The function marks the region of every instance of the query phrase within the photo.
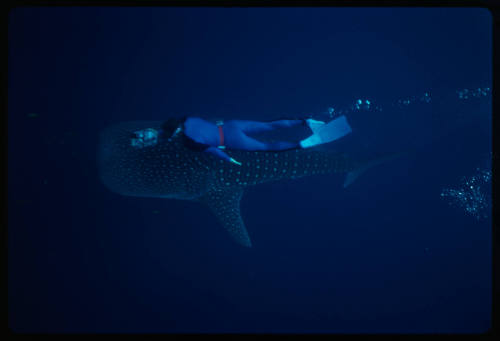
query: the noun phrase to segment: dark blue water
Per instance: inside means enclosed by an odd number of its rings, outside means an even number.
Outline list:
[[[9,16],[8,133],[8,243],[9,325],[15,332],[197,332],[372,333],[485,332],[491,325],[491,217],[480,219],[440,196],[444,188],[458,187],[462,177],[474,176],[478,167],[488,169],[491,149],[491,98],[487,95],[460,99],[456,92],[462,89],[492,88],[491,17],[485,9],[239,8],[17,8]],[[158,120],[186,115],[212,118],[266,120],[282,117],[321,116],[329,107],[345,111],[354,132],[332,147],[349,153],[367,155],[406,150],[407,155],[369,170],[347,189],[342,188],[344,175],[317,176],[248,187],[241,202],[242,215],[254,246],[246,249],[233,242],[208,209],[195,202],[121,196],[109,191],[98,179],[96,152],[99,132],[108,125],[129,120]],[[355,110],[352,105],[360,98],[373,104],[370,110]],[[418,99],[427,91],[431,96],[430,104]]]

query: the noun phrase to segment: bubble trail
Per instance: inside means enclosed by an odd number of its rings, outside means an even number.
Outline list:
[[[464,210],[468,214],[479,220],[487,219],[490,215],[491,207],[491,191],[490,184],[492,175],[491,171],[477,168],[475,174],[469,178],[465,177],[462,178],[458,187],[456,188],[447,188],[443,189],[440,195],[443,199],[447,200],[450,205]]]

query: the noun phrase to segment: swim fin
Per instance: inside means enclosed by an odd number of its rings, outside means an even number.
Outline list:
[[[352,130],[347,121],[345,116],[341,116],[325,124],[309,124],[309,126],[313,132],[313,135],[299,142],[302,148],[307,148],[322,144],[331,142],[341,138],[346,135],[350,133]],[[314,121],[313,123],[318,122]]]

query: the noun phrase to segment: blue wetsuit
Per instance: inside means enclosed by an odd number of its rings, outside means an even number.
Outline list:
[[[192,117],[181,119],[171,118],[162,124],[160,130],[148,128],[132,132],[130,142],[133,148],[143,148],[153,146],[162,139],[169,139],[180,131],[184,131],[182,135],[186,146],[195,150],[208,152],[224,160],[241,165],[238,161],[231,158],[222,150],[226,148],[238,150],[257,151],[280,151],[301,148],[309,148],[321,144],[332,142],[348,134],[352,131],[345,117],[341,116],[332,120],[328,123],[311,119],[284,119],[268,122],[264,122],[241,120],[230,120],[222,125],[211,123],[200,118]],[[298,142],[265,142],[254,139],[246,134],[270,131],[276,129],[294,127],[300,125],[305,125],[312,131],[312,135]]]
[[[226,121],[220,126],[202,119],[194,117],[188,117],[184,122],[184,134],[188,138],[187,145],[191,147],[211,153],[227,161],[234,161],[219,147],[222,146],[231,149],[254,151],[279,151],[300,148],[300,143],[282,141],[280,142],[265,142],[259,141],[247,135],[247,133],[257,133],[282,128],[287,128],[305,124],[305,120],[299,119],[287,119],[268,122],[264,122],[241,120],[230,120]],[[222,135],[220,130],[222,127]]]

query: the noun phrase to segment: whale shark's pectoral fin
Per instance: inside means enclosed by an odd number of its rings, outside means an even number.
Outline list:
[[[237,188],[233,188],[229,189],[212,189],[199,199],[199,201],[207,205],[212,211],[226,230],[227,230],[233,239],[240,244],[246,247],[251,247],[251,242],[240,213],[240,200],[243,193],[243,189]]]

